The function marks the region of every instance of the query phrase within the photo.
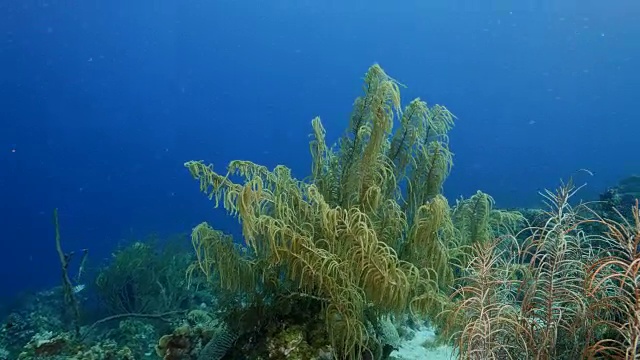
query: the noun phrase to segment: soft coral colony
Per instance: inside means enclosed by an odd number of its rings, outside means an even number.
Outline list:
[[[571,207],[568,202],[576,189],[570,182],[545,195],[550,209],[540,214],[541,224],[528,225],[520,213],[494,209],[491,197],[481,192],[450,207],[441,190],[453,164],[447,135],[455,118],[447,108],[415,99],[402,109],[398,82],[386,74],[379,65],[372,65],[364,77],[364,94],[355,100],[347,129],[334,146],[327,145],[324,126],[319,118],[312,119],[312,174],[305,180],[294,179],[289,168],[281,165],[272,169],[247,161],[232,161],[223,174],[201,161],[190,161],[185,164],[203,192],[240,221],[246,247],[237,245],[204,222],[195,228],[191,237],[198,259],[190,270],[203,273],[218,290],[244,298],[242,308],[229,313],[252,322],[228,322],[229,332],[246,341],[263,324],[277,317],[280,322],[319,324],[318,348],[323,344],[336,359],[387,358],[390,344],[384,338],[384,323],[390,317],[428,318],[442,330],[441,337],[454,343],[459,357],[471,359],[510,358],[553,359],[615,354],[632,359],[638,346],[638,285],[632,271],[637,265],[637,253],[623,250],[624,230],[632,226],[598,218],[585,206]],[[606,230],[596,241],[582,229],[595,221]],[[318,349],[310,349],[302,358],[316,358]],[[314,309],[318,312],[297,312],[290,309]]]
[[[200,161],[189,161],[185,165],[200,183],[200,189],[240,220],[248,251],[243,254],[217,236],[205,222],[194,229],[192,239],[198,255],[198,268],[226,290],[252,292],[263,299],[285,297],[291,301],[317,302],[332,347],[339,357],[360,358],[367,353],[381,352],[372,330],[381,316],[409,311],[415,315],[437,315],[445,301],[440,290],[451,284],[454,270],[449,249],[454,247],[454,230],[447,201],[441,194],[442,185],[453,163],[446,134],[453,124],[454,117],[444,106],[429,107],[423,100],[415,99],[402,111],[398,84],[377,65],[373,65],[365,75],[364,95],[355,101],[347,131],[333,148],[327,145],[323,125],[319,118],[312,120],[313,140],[310,145],[313,160],[311,177],[303,181],[293,178],[290,169],[281,165],[272,170],[249,161],[231,161],[226,173],[220,174]]]

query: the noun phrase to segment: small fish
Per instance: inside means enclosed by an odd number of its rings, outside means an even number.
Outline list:
[[[86,285],[84,284],[79,284],[75,286],[74,285],[73,290],[72,288],[74,294],[77,294],[84,290],[86,287]]]

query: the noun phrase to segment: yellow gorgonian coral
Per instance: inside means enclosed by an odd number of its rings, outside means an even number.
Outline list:
[[[436,313],[442,298],[439,289],[453,278],[448,256],[448,239],[444,234],[453,234],[449,207],[440,190],[452,164],[452,155],[448,147],[447,133],[453,124],[453,116],[443,105],[430,107],[420,99],[414,100],[402,111],[398,82],[387,75],[380,66],[374,65],[366,72],[363,96],[356,99],[347,131],[333,147],[327,146],[324,127],[318,117],[312,120],[313,136],[310,146],[313,161],[311,176],[303,182],[293,178],[288,167],[278,166],[272,170],[247,161],[232,161],[224,174],[216,173],[212,166],[200,161],[190,161],[185,164],[195,179],[199,180],[201,190],[241,221],[245,241],[251,252],[251,259],[233,254],[233,246],[221,240],[207,224],[201,224],[193,230],[193,243],[198,252],[198,266],[208,275],[216,271],[223,287],[250,289],[256,281],[267,281],[323,301],[324,318],[337,355],[343,358],[359,358],[370,341],[364,310],[376,314],[405,312]]]

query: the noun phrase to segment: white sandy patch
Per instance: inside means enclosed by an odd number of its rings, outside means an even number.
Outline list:
[[[433,330],[427,327],[421,327],[419,330],[415,331],[415,334],[411,340],[402,340],[400,348],[391,353],[391,358],[399,360],[448,360],[452,359],[452,349],[448,346],[441,346],[433,349],[424,347],[423,344],[428,341],[433,341],[435,337]]]

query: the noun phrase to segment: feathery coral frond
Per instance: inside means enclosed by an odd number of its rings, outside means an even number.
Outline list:
[[[327,329],[340,358],[359,358],[370,343],[366,313],[400,313],[408,309],[415,313],[432,314],[442,306],[444,296],[438,291],[452,281],[452,273],[448,258],[447,237],[453,234],[448,205],[440,191],[452,164],[446,133],[453,124],[453,115],[443,106],[429,107],[417,98],[402,112],[400,107],[399,83],[390,77],[376,64],[369,69],[364,78],[364,94],[355,101],[347,131],[334,147],[327,146],[325,130],[319,118],[312,119],[313,132],[310,149],[313,162],[309,179],[305,181],[295,180],[286,166],[278,166],[272,170],[247,161],[232,161],[225,174],[216,173],[212,166],[197,160],[185,164],[193,177],[200,182],[200,189],[240,221],[245,242],[256,261],[234,255],[229,244],[215,240],[206,224],[194,229],[194,242],[201,271],[211,275],[217,265],[222,284],[230,275],[238,275],[248,287],[250,278],[246,273],[255,272],[254,278],[280,282],[281,287],[322,300]],[[394,132],[394,122],[400,118],[400,125]]]

